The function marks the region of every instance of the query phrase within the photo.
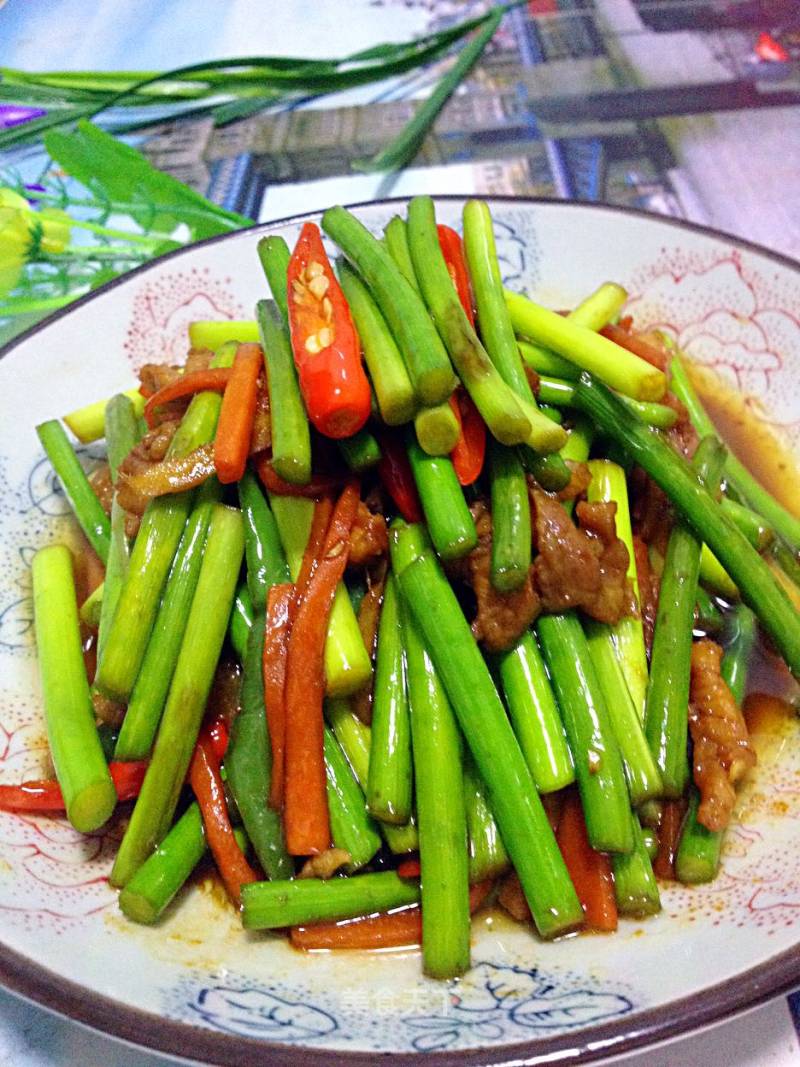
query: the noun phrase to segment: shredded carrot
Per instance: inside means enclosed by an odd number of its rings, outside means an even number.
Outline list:
[[[287,849],[292,855],[310,855],[324,851],[331,844],[323,747],[324,650],[328,620],[336,587],[344,572],[349,552],[349,537],[360,497],[359,482],[350,480],[340,496],[332,515],[321,556],[297,609],[289,642],[285,696],[286,732],[285,742],[284,821]]]
[[[307,950],[324,949],[345,949],[360,950],[420,945],[422,937],[422,911],[418,904],[392,912],[369,915],[339,922],[292,927],[289,932],[293,946]],[[477,883],[470,888],[470,912],[474,913],[483,903],[494,885],[491,881]]]
[[[208,368],[187,373],[182,375],[155,392],[148,399],[144,409],[144,416],[148,426],[152,428],[154,424],[153,414],[155,409],[173,400],[178,399],[204,391],[212,391],[221,392],[225,390],[231,375],[231,368]]]
[[[227,890],[234,901],[239,904],[241,886],[257,880],[257,875],[250,866],[236,841],[228,814],[219,763],[214,750],[213,742],[204,727],[197,741],[189,772],[189,781],[199,805],[209,846]]]
[[[675,880],[674,862],[680,838],[681,829],[686,809],[686,801],[682,799],[664,801],[658,828],[659,850],[653,865],[653,870],[658,879]]]
[[[618,325],[609,324],[598,331],[605,337],[631,352],[647,362],[661,370],[666,370],[667,360],[667,353]]]
[[[231,375],[223,397],[214,443],[214,460],[218,478],[222,484],[229,484],[242,479],[249,453],[257,402],[258,379],[263,366],[263,355],[260,345],[247,343],[238,346],[231,371]]]
[[[322,475],[313,476],[310,482],[305,485],[296,485],[286,481],[276,473],[268,456],[262,454],[254,459],[254,465],[263,485],[268,491],[277,495],[288,495],[316,499],[332,493],[336,490],[341,483],[341,479]]]
[[[283,807],[284,779],[285,713],[285,685],[290,627],[290,607],[294,594],[294,586],[290,583],[283,583],[270,587],[267,600],[266,627],[263,655],[264,700],[272,757],[269,803],[276,811]]]
[[[315,572],[324,549],[325,540],[333,510],[333,501],[328,497],[324,497],[316,503],[308,540],[295,584],[295,593],[293,603],[290,609],[290,619],[293,619]]]
[[[586,925],[591,929],[610,932],[616,930],[618,918],[611,865],[607,855],[592,848],[589,842],[583,811],[578,793],[573,790],[565,797],[557,832],[557,841],[575,889],[584,911]]]
[[[422,935],[421,909],[416,904],[398,911],[360,917],[335,923],[323,923],[306,926],[291,927],[290,939],[293,946],[307,950],[322,949],[369,949],[420,945]]]

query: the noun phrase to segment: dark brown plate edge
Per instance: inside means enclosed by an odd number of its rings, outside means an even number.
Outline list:
[[[229,1067],[247,1067],[274,1063],[287,1067],[342,1067],[346,1064],[373,1064],[381,1060],[417,1067],[422,1057],[434,1067],[524,1067],[546,1063],[585,1064],[683,1036],[755,1007],[776,996],[787,993],[800,982],[800,944],[717,985],[659,1007],[631,1013],[604,1024],[553,1037],[500,1046],[495,1049],[475,1049],[433,1053],[392,1053],[343,1051],[261,1041],[218,1032],[136,1009],[66,979],[0,942],[0,981],[7,989],[55,1013],[130,1044],[185,1060]],[[721,230],[631,207],[595,202],[501,195],[484,197],[489,203],[546,207],[553,206],[632,216],[712,238],[764,257],[800,274],[800,261]],[[205,239],[145,263],[57,311],[12,339],[0,351],[0,360],[54,322],[158,264],[235,237],[259,236],[320,215],[321,211],[311,211]],[[406,205],[409,198],[397,196],[347,205],[353,210]],[[469,197],[446,194],[433,196],[436,202],[464,203]]]

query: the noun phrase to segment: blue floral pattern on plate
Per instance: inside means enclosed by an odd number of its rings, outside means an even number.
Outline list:
[[[471,1048],[485,1044],[510,1043],[539,1035],[565,1033],[627,1014],[636,1007],[629,991],[618,983],[597,983],[585,975],[547,973],[522,965],[484,961],[476,963],[464,978],[443,984],[422,980],[416,990],[374,990],[366,997],[362,989],[335,993],[318,989],[298,1000],[296,985],[289,996],[280,984],[267,986],[228,973],[215,985],[208,985],[208,976],[191,978],[164,992],[165,1014],[223,1032],[272,1042],[303,1043],[324,1039],[325,1047],[353,1042],[376,1051],[401,1048],[410,1051],[425,1052]]]
[[[23,482],[14,487],[0,466],[0,487],[7,490],[3,493],[2,524],[5,542],[12,547],[8,564],[0,570],[0,650],[9,653],[29,653],[33,646],[33,605],[30,593],[30,567],[33,556],[39,547],[61,535],[64,528],[62,521],[72,512],[61,485],[46,456],[40,453]],[[75,449],[85,468],[88,472],[104,459],[103,447],[95,445]]]

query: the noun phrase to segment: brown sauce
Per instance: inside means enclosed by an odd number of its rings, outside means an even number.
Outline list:
[[[689,365],[690,377],[707,411],[723,439],[731,450],[771,494],[793,514],[800,519],[800,479],[797,462],[787,447],[769,426],[756,417],[752,406],[754,402],[726,385],[714,372],[696,365]]]
[[[725,443],[759,481],[791,513],[800,517],[800,473],[797,461],[771,428],[760,420],[753,409],[753,403],[725,383],[710,369],[689,364],[690,376],[702,402]],[[755,645],[748,676],[747,691],[751,695],[763,694],[766,701],[777,697],[788,709],[800,696],[800,688],[780,658],[768,649],[762,638]],[[787,586],[787,592],[797,605],[798,590],[774,567],[778,581]],[[757,720],[763,725],[768,720],[763,716]],[[761,706],[757,700],[753,708]]]
[[[742,709],[750,732],[754,739],[761,735],[772,735],[780,733],[788,726],[795,722],[797,718],[797,711],[791,703],[777,696],[759,691],[752,691],[746,697]]]

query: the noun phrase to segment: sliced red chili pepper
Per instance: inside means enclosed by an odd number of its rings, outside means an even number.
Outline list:
[[[439,224],[437,228],[439,243],[448,271],[452,279],[461,303],[473,328],[475,321],[469,275],[464,256],[463,243],[459,234],[449,226]]]
[[[378,434],[381,451],[381,457],[377,469],[381,481],[405,520],[409,522],[421,522],[423,518],[422,508],[411,468],[404,448],[396,436],[388,433]]]
[[[460,485],[469,485],[476,481],[480,474],[484,465],[486,446],[486,426],[474,403],[465,390],[460,388],[450,397],[450,404],[459,422],[460,428],[459,437],[455,447],[450,454]]]
[[[156,408],[173,400],[207,390],[219,392],[224,392],[231,374],[231,368],[208,368],[187,373],[182,375],[152,394],[145,405],[144,416],[149,428],[153,426],[153,413]]]
[[[57,781],[50,780],[24,782],[19,785],[0,785],[0,810],[26,812],[46,812],[57,813],[66,810],[61,789]],[[147,767],[147,761],[131,761],[109,763],[109,771],[116,790],[119,802],[126,801],[138,796]]]
[[[472,400],[462,388],[450,397],[450,405],[459,422],[460,430],[459,438],[450,455],[461,485],[471,484],[479,477],[484,463],[486,443],[486,430],[485,425]],[[437,225],[437,231],[441,250],[448,270],[463,308],[472,326],[475,327],[475,320],[469,274],[465,259],[462,239],[456,231],[446,225]]]
[[[229,741],[229,730],[227,721],[223,715],[217,713],[209,722],[207,728],[207,735],[217,760],[221,762],[224,758],[226,753]]]
[[[402,878],[419,878],[421,874],[421,867],[419,857],[414,857],[402,860],[398,865],[397,870],[398,876]]]
[[[371,398],[369,383],[361,361],[360,344],[346,300],[325,253],[319,228],[314,223],[306,223],[303,227],[288,267],[288,301],[293,353],[301,390],[311,422],[322,434],[334,438],[350,437],[363,426],[370,414]]]

